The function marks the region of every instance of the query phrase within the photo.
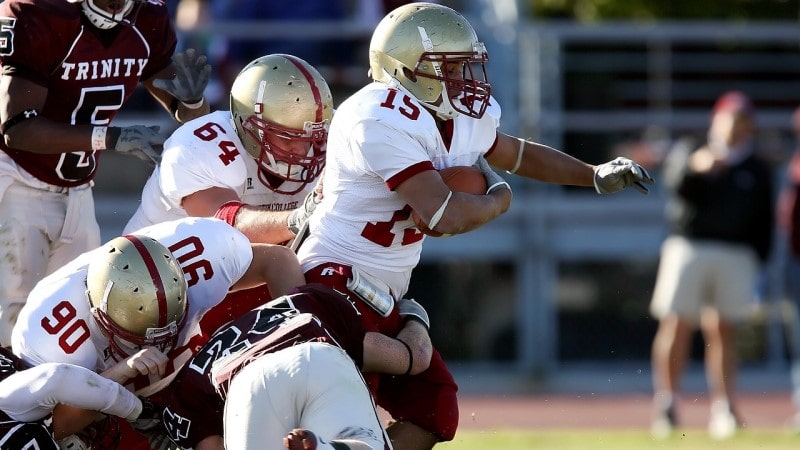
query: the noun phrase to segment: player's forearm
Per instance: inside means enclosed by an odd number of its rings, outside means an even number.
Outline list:
[[[510,204],[511,193],[507,190],[498,190],[489,195],[476,195],[454,192],[435,230],[442,233],[450,235],[465,233],[480,227],[506,212]]]
[[[207,114],[210,112],[210,104],[203,98],[199,104],[189,105],[178,101],[178,107],[174,114],[177,121],[181,123],[185,123],[189,121]]]
[[[41,116],[16,124],[3,135],[6,145],[14,149],[41,154],[55,154],[82,151],[87,152],[92,150],[92,141],[94,126],[88,125],[72,125],[55,122]]]
[[[288,211],[274,212],[276,211],[268,211],[262,208],[255,206],[246,205],[240,209],[236,217],[235,225],[237,229],[247,236],[250,241],[256,243],[265,243],[278,244],[286,242],[293,238],[294,234],[287,228]]]
[[[524,145],[524,156],[520,167],[516,174],[522,176],[535,179],[542,182],[587,187],[593,186],[593,166],[577,159],[563,152],[541,144],[529,142]]]
[[[378,372],[396,375],[417,374],[422,372],[428,368],[432,354],[432,345],[429,339],[423,338],[415,332],[407,334],[401,334],[395,339],[379,333],[367,332],[364,339],[364,360],[361,369],[366,372]],[[427,331],[424,332],[427,337]]]
[[[102,416],[97,411],[78,408],[64,404],[58,404],[53,412],[53,419],[52,424],[53,436],[57,441],[82,430]]]

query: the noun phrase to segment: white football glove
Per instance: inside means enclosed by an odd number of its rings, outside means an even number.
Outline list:
[[[644,184],[654,185],[654,180],[644,168],[630,159],[622,157],[619,157],[609,162],[596,166],[594,173],[594,184],[596,191],[600,194],[607,194],[617,192],[632,186],[640,192],[644,194],[648,194],[649,190]]]
[[[176,53],[173,57],[173,62],[176,73],[174,79],[156,79],[152,82],[155,87],[168,92],[177,99],[185,104],[195,104],[202,101],[206,87],[209,81],[212,68],[207,62],[207,57],[204,55],[196,55],[195,49],[188,49],[181,53]]]
[[[403,298],[397,302],[398,313],[402,318],[407,319],[415,320],[421,323],[430,331],[430,320],[427,312],[422,305],[413,299]]]
[[[109,127],[107,132],[109,144],[106,150],[113,150],[120,153],[134,156],[153,165],[159,164],[160,156],[156,148],[161,149],[165,140],[159,133],[160,126],[151,126],[135,125],[127,127]]]
[[[312,191],[307,194],[301,206],[291,212],[287,220],[287,226],[295,235],[299,234],[304,225],[308,220],[321,200],[321,194],[316,187]]]

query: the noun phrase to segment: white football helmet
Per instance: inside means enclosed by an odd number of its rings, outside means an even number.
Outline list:
[[[104,245],[98,257],[90,262],[87,271],[87,293],[96,323],[108,338],[114,360],[121,360],[133,354],[143,346],[154,346],[165,352],[172,348],[186,320],[188,303],[187,286],[182,269],[170,251],[158,241],[146,236],[126,235],[114,239]]]
[[[384,17],[373,32],[369,50],[370,72],[374,80],[393,85],[399,85],[443,119],[448,121],[460,113],[475,118],[481,118],[488,105],[491,89],[486,77],[485,64],[488,59],[488,54],[483,43],[478,41],[475,30],[461,14],[448,7],[431,3],[411,3],[397,8]]]
[[[243,68],[234,81],[230,96],[230,108],[237,133],[246,149],[257,161],[260,181],[275,192],[289,194],[297,193],[308,183],[316,179],[324,167],[328,126],[333,114],[332,94],[326,82],[316,69],[300,58],[283,54],[272,54],[256,59]],[[288,141],[303,142],[310,147],[305,154],[299,155],[277,144],[275,137]],[[284,181],[300,183],[287,188],[269,182],[268,176]],[[267,139],[268,135],[273,137],[271,144]]]
[[[120,24],[127,24],[132,26],[139,11],[145,0],[111,0],[108,4],[107,8],[102,8],[96,5],[95,0],[66,0],[71,3],[82,3],[82,9],[84,13],[93,25],[100,29],[110,29]]]

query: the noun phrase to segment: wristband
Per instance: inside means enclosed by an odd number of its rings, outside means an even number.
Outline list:
[[[397,339],[400,343],[404,345],[408,352],[409,360],[409,364],[407,369],[404,375],[407,376],[411,374],[412,366],[413,368],[413,355],[409,345],[404,341],[400,339]]]
[[[452,195],[452,191],[450,191],[442,204],[436,212],[435,212],[428,225],[429,230],[434,230],[435,227],[441,219]]]
[[[199,101],[190,103],[181,101],[181,104],[185,107],[193,110],[201,108],[203,105],[205,100],[202,96]]]
[[[244,203],[237,201],[229,201],[220,206],[213,216],[216,218],[224,221],[230,225],[235,227],[236,216],[239,211],[244,205]]]
[[[510,191],[511,191],[510,185],[505,181],[500,181],[495,183],[489,187],[488,188],[486,192],[486,195],[491,194],[495,189],[496,188],[503,186]]]
[[[108,131],[108,127],[104,126],[95,126],[92,131],[91,144],[93,151],[99,151],[107,149],[106,140]]]
[[[520,168],[523,154],[523,151],[524,145],[526,141],[525,140],[520,138],[521,139],[517,139],[520,141],[520,147],[519,145],[518,152],[516,162],[513,168],[512,169],[507,171],[507,173],[512,174],[516,173],[516,171]]]

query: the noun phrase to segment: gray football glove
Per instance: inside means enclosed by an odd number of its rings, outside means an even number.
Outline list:
[[[619,157],[609,162],[596,166],[594,173],[594,185],[598,194],[605,194],[617,192],[632,186],[640,192],[644,194],[648,194],[649,190],[644,184],[654,185],[654,180],[644,168],[630,159],[622,157]]]
[[[142,411],[137,418],[129,421],[129,422],[134,429],[138,431],[146,431],[151,430],[157,427],[161,424],[161,410],[157,407],[149,400],[143,397],[139,397],[142,403]]]
[[[422,305],[413,299],[403,298],[396,303],[399,315],[405,319],[415,320],[421,323],[429,330],[430,328],[430,320],[427,312]]]
[[[510,185],[499,175],[493,170],[483,156],[480,156],[474,166],[482,172],[487,182],[487,190],[486,194],[490,194],[498,189],[507,189],[511,191]]]
[[[108,145],[107,150],[113,150],[123,154],[134,156],[153,165],[159,164],[160,158],[159,152],[155,149],[161,150],[165,140],[159,133],[160,126],[151,126],[136,125],[127,127],[108,127]]]
[[[155,87],[168,92],[180,101],[186,104],[194,104],[200,102],[203,98],[205,89],[209,81],[212,68],[207,62],[207,57],[204,55],[196,55],[195,49],[188,49],[181,53],[177,53],[172,57],[176,75],[173,79],[156,79],[152,82]]]

